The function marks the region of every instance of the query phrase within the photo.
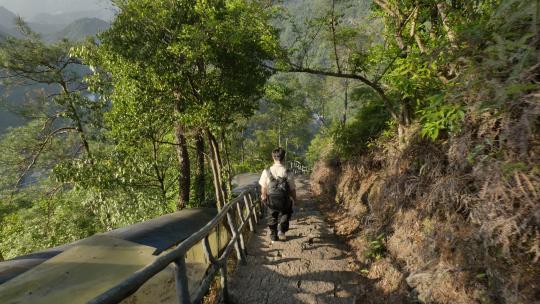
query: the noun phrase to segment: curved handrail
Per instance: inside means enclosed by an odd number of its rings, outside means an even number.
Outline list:
[[[219,270],[221,274],[223,293],[227,297],[227,260],[234,247],[239,262],[245,265],[245,246],[242,233],[249,225],[251,231],[255,231],[255,225],[262,214],[263,210],[258,186],[253,185],[223,207],[216,217],[198,231],[179,244],[175,248],[159,257],[152,263],[137,271],[128,278],[90,301],[91,304],[111,304],[120,302],[136,292],[146,282],[173,263],[176,267],[175,271],[176,287],[178,303],[183,304],[199,303],[208,292],[215,276]],[[195,293],[193,302],[189,294],[185,260],[186,253],[199,242],[202,242],[206,258],[211,264],[199,287]],[[231,234],[231,238],[220,257],[216,260],[211,251],[208,238],[211,233],[226,217]],[[238,213],[240,224],[237,228],[233,219],[235,208]],[[244,216],[246,209],[248,214]]]

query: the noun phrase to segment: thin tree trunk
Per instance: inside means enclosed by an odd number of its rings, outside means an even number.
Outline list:
[[[223,203],[222,192],[220,188],[218,177],[217,167],[215,163],[215,159],[214,154],[215,153],[214,149],[212,145],[209,145],[209,162],[212,173],[212,179],[214,187],[216,202],[216,207],[220,210],[222,209],[224,205]]]
[[[176,147],[179,169],[178,183],[179,185],[179,194],[177,204],[177,210],[185,209],[189,202],[190,190],[190,172],[190,162],[186,139],[183,125],[179,122],[176,122],[175,129],[175,136],[177,144]],[[179,114],[181,111],[181,101],[177,100],[175,109]]]
[[[232,183],[233,173],[229,152],[229,146],[225,135],[223,131],[221,134],[221,138],[223,145],[223,152],[225,157],[226,167],[226,182],[227,191],[228,193],[232,193]]]
[[[416,25],[417,27],[417,22],[419,10],[419,7],[416,7],[413,13],[411,27],[410,36],[415,38],[415,40],[419,49],[421,53],[426,53],[426,49],[424,44],[421,39],[421,38],[417,32]]]
[[[407,99],[403,99],[405,100],[402,100],[400,109],[399,120],[397,120],[398,128],[398,139],[400,148],[403,148],[405,145],[405,131],[406,127],[410,125],[410,114],[409,103]]]
[[[75,106],[72,101],[69,101],[68,105],[69,105],[75,118],[76,128],[80,136],[83,147],[89,157],[90,158],[91,158],[91,154],[90,145],[87,138],[86,134],[84,130],[81,118]],[[69,91],[67,83],[63,80],[61,80],[60,85],[62,88],[64,94],[68,96],[70,96],[71,92]]]
[[[227,201],[228,195],[226,189],[224,186],[225,184],[223,180],[223,164],[220,151],[218,142],[214,135],[210,132],[210,137],[211,143],[214,147],[214,152],[215,150],[214,156],[216,160],[217,170],[219,174],[218,175],[218,179],[221,186],[222,193],[223,199]],[[226,203],[225,201],[223,202]]]
[[[213,177],[213,180],[216,198],[216,203],[219,210],[227,203],[225,201],[227,196],[224,189],[223,190],[223,185],[221,177],[221,168],[219,158],[220,160],[219,153],[219,149],[215,138],[212,133],[208,130],[206,130],[207,139],[209,144],[210,156],[209,158]]]
[[[458,46],[456,36],[454,32],[451,28],[448,21],[447,4],[444,2],[438,2],[437,5],[438,12],[443,26],[447,34],[448,39],[453,48],[458,48]]]
[[[1,252],[0,253],[0,262],[5,260],[4,259],[4,258]]]
[[[245,139],[244,130],[242,130],[241,147],[241,162],[243,166],[245,163]]]
[[[338,54],[336,36],[336,25],[335,6],[335,0],[332,0],[332,18],[331,23],[332,39],[336,64],[336,66],[338,73],[341,73],[341,67]]]
[[[348,91],[349,83],[347,79],[345,82],[345,88],[344,105],[344,109],[342,121],[343,125],[345,125],[347,121],[348,105]]]
[[[195,179],[195,198],[197,202],[202,203],[205,201],[205,169],[204,148],[205,148],[203,135],[200,132],[196,137],[196,141],[195,145],[196,151],[196,157],[197,167]]]

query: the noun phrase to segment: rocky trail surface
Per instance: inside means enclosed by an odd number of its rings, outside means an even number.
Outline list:
[[[230,285],[230,297],[232,303],[243,304],[254,304],[277,303],[281,304],[304,303],[314,304],[355,303],[362,279],[360,275],[349,267],[349,260],[346,246],[335,236],[332,228],[327,224],[310,195],[309,188],[306,179],[298,179],[297,184],[299,198],[291,224],[291,229],[287,235],[287,241],[283,242],[279,241],[272,243],[269,238],[268,229],[263,224],[259,226],[256,235],[252,237],[248,246],[247,265],[238,267],[232,277]]]

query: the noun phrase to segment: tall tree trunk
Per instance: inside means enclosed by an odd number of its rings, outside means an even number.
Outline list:
[[[4,258],[1,252],[0,253],[0,262],[4,261]]]
[[[76,129],[81,139],[82,145],[89,158],[91,159],[91,154],[90,145],[87,138],[83,125],[82,120],[73,102],[74,101],[69,101],[68,105],[72,112],[74,121],[76,125]],[[60,82],[60,85],[62,88],[63,93],[67,96],[71,96],[71,93],[68,88],[68,84],[62,79]]]
[[[220,210],[226,203],[227,195],[223,186],[221,174],[222,171],[220,162],[219,149],[217,142],[210,130],[206,130],[206,133],[209,145],[210,155],[209,159],[212,172],[217,206]]]
[[[450,25],[448,21],[448,13],[447,11],[448,7],[446,3],[447,2],[438,2],[437,5],[438,12],[444,29],[445,29],[448,39],[450,43],[453,48],[458,48],[457,40],[456,35],[450,26]]]
[[[397,120],[398,128],[398,139],[400,148],[402,148],[406,146],[405,137],[405,131],[406,127],[410,125],[411,116],[410,115],[410,104],[409,100],[405,99],[403,99],[401,103],[401,106],[399,112],[399,119]]]
[[[349,105],[348,94],[349,83],[348,80],[345,80],[345,88],[344,105],[344,109],[342,121],[343,125],[345,125],[347,121],[348,105]]]
[[[223,144],[223,148],[222,150],[224,154],[225,158],[226,166],[226,178],[225,176],[227,191],[228,193],[232,193],[232,182],[233,174],[232,165],[230,159],[229,150],[229,146],[224,132],[222,130],[221,136],[221,140]]]
[[[245,163],[245,137],[244,130],[242,130],[241,147],[241,162],[243,166]]]
[[[220,210],[222,209],[224,205],[223,201],[222,192],[220,188],[220,184],[219,184],[217,168],[215,161],[214,153],[215,153],[213,146],[209,145],[209,162],[212,173],[212,180],[213,182],[216,201],[216,207]]]
[[[185,131],[183,125],[177,121],[175,127],[175,136],[177,144],[176,147],[179,169],[178,183],[179,185],[179,194],[177,204],[177,210],[185,209],[189,202],[190,190],[190,162],[189,155],[187,147],[187,141],[185,135]],[[178,115],[181,113],[181,101],[177,100],[175,109]]]
[[[228,195],[224,186],[225,184],[223,180],[223,164],[220,151],[218,142],[214,135],[210,132],[210,139],[211,143],[214,147],[214,151],[215,151],[214,155],[216,162],[218,173],[218,179],[221,186],[223,197],[225,201],[228,197]]]
[[[336,64],[336,67],[339,74],[342,72],[338,53],[336,35],[336,30],[337,22],[335,14],[335,0],[332,0],[331,22],[332,39]]]
[[[196,149],[196,157],[197,167],[195,179],[195,197],[196,201],[200,204],[205,201],[205,168],[204,147],[205,149],[203,134],[199,132],[196,137],[195,147]]]

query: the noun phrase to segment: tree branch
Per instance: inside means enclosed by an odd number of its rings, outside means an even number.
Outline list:
[[[19,177],[15,185],[16,190],[19,186],[20,186],[22,181],[24,178],[36,164],[43,151],[50,141],[54,136],[72,131],[77,131],[76,128],[70,127],[63,127],[65,128],[60,128],[48,134],[42,143],[38,146],[38,150],[33,155],[30,163]]]
[[[456,49],[458,48],[457,40],[455,34],[451,28],[448,22],[447,5],[445,2],[440,2],[438,3],[437,4],[437,9],[442,22],[444,28],[447,34],[448,40],[449,40],[452,47]]]
[[[332,13],[331,24],[332,38],[334,51],[337,70],[341,75],[341,68],[337,49],[336,32],[336,28],[335,9],[335,0],[332,0]]]
[[[384,103],[387,109],[393,118],[397,120],[399,117],[397,113],[394,108],[393,101],[389,98],[381,87],[377,83],[373,82],[365,77],[357,74],[343,73],[339,73],[327,71],[318,70],[307,68],[292,66],[292,68],[284,70],[278,69],[272,67],[266,66],[268,68],[274,71],[279,72],[308,73],[309,74],[327,76],[339,78],[352,79],[358,80],[365,84],[371,88],[380,96]]]

